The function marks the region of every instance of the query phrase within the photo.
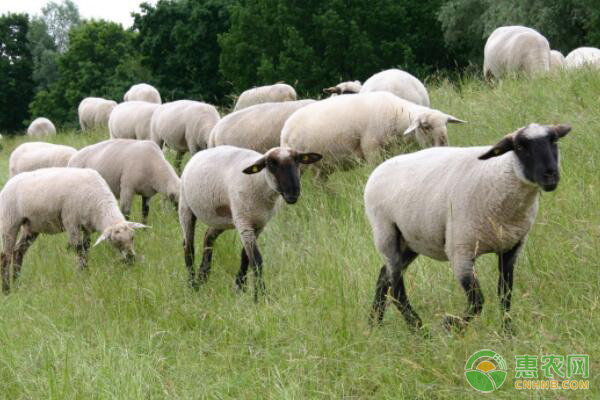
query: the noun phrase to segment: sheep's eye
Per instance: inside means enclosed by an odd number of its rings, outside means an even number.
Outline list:
[[[276,167],[278,165],[277,161],[272,159],[268,159],[267,162],[268,165],[272,167]]]

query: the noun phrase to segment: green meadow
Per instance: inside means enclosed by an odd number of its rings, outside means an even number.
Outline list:
[[[151,200],[150,229],[136,232],[137,263],[124,265],[115,250],[105,243],[91,249],[87,271],[78,271],[74,252],[68,251],[66,235],[41,236],[26,255],[22,275],[9,295],[0,295],[0,398],[21,399],[466,399],[484,396],[470,387],[464,376],[464,364],[473,352],[490,348],[505,357],[509,377],[493,398],[600,398],[600,129],[600,73],[591,70],[542,76],[534,79],[509,79],[491,86],[475,78],[451,83],[440,78],[428,82],[432,106],[469,122],[448,127],[451,146],[487,145],[530,122],[571,124],[574,130],[560,142],[562,179],[556,192],[541,194],[539,215],[516,265],[512,315],[516,333],[511,339],[502,335],[500,306],[496,293],[498,274],[496,255],[481,256],[475,267],[486,299],[483,312],[463,334],[445,332],[441,322],[446,314],[461,314],[467,301],[448,264],[420,257],[409,268],[405,279],[409,298],[423,320],[429,337],[411,333],[397,309],[389,306],[382,326],[370,330],[368,316],[381,261],[372,241],[370,227],[364,214],[363,187],[374,165],[362,165],[354,170],[334,173],[327,183],[319,182],[310,171],[302,176],[302,195],[297,205],[283,205],[258,240],[263,257],[267,296],[255,304],[251,290],[239,294],[233,289],[241,247],[235,231],[224,233],[216,243],[212,273],[207,284],[195,292],[188,287],[178,216],[172,205],[158,195]],[[589,390],[516,390],[515,355],[538,355],[538,374],[542,380],[541,355],[588,354],[590,362]],[[108,132],[82,133],[76,130],[61,132],[50,141],[80,147],[108,138]],[[7,181],[9,153],[27,138],[4,136],[0,159],[0,182]],[[204,227],[198,223],[196,250],[199,255]],[[133,220],[142,220],[139,197],[132,214]]]

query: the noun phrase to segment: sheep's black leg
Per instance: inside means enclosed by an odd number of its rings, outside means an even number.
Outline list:
[[[511,318],[509,314],[510,309],[513,283],[513,272],[515,263],[520,249],[522,245],[521,241],[511,249],[503,253],[498,254],[499,264],[498,296],[500,297],[501,304],[503,312],[503,330],[508,333],[512,330]]]
[[[451,316],[447,317],[445,321],[446,328],[451,329],[454,325],[461,330],[465,328],[471,319],[475,316],[481,313],[484,301],[483,295],[478,281],[475,276],[474,265],[474,260],[470,260],[465,262],[454,265],[455,273],[458,272],[459,281],[466,295],[468,303],[464,316],[462,318]]]
[[[149,213],[149,204],[150,198],[143,196],[142,197],[142,223],[146,225]]]
[[[386,296],[389,289],[391,285],[388,277],[387,268],[384,264],[381,268],[379,276],[377,281],[375,293],[370,320],[371,325],[382,322],[386,307]]]
[[[253,260],[252,264],[255,276],[255,282],[254,301],[256,302],[258,301],[258,297],[259,291],[263,296],[266,290],[263,278],[263,262],[262,257],[260,253],[256,244],[256,242],[254,246],[254,251]]]
[[[248,269],[249,263],[249,259],[244,248],[242,248],[241,253],[241,257],[240,269],[237,275],[235,283],[238,290],[245,290],[246,280],[246,276]]]
[[[212,247],[214,242],[217,238],[223,231],[219,229],[213,228],[208,228],[205,234],[204,242],[204,246],[203,257],[201,265],[198,272],[198,286],[206,282],[210,273],[212,257],[213,247]]]
[[[24,233],[23,231],[23,235],[18,242],[16,246],[16,249],[13,255],[13,282],[17,280],[20,274],[23,259],[26,252],[38,236],[37,233],[30,232]]]
[[[195,277],[194,265],[195,251],[194,247],[195,231],[196,217],[191,210],[187,209],[183,211],[180,210],[180,219],[184,234],[184,256],[186,268],[188,272],[188,283],[193,288],[197,288]]]
[[[6,295],[10,290],[10,265],[12,257],[8,253],[2,252],[0,256],[1,267],[2,281],[2,290]]]
[[[400,262],[401,268],[396,268],[392,276],[392,280],[391,284],[392,288],[392,295],[396,306],[402,314],[409,326],[413,328],[418,328],[422,327],[422,322],[418,314],[414,311],[407,298],[403,278],[404,272],[410,263],[416,258],[418,254],[407,248],[401,255],[401,259]]]

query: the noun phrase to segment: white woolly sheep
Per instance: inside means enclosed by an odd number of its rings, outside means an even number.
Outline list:
[[[300,100],[277,103],[265,103],[256,105],[231,113],[219,121],[212,130],[209,147],[228,145],[250,149],[262,153],[272,148],[279,146],[282,128],[286,120],[298,109],[315,102],[315,100]]]
[[[207,148],[211,132],[213,128],[220,118],[218,111],[214,106],[200,102],[188,100],[181,100],[161,105],[153,114],[150,127],[152,140],[162,149],[163,144],[177,152],[177,157],[175,163],[177,170],[179,170],[182,158],[185,153],[189,151],[192,155],[199,151]]]
[[[300,194],[299,164],[310,164],[320,160],[320,155],[312,153],[299,153],[293,150],[284,148],[273,148],[263,155],[254,151],[230,146],[219,146],[198,153],[190,160],[183,171],[179,207],[179,219],[183,230],[185,263],[189,274],[189,284],[196,288],[207,280],[211,265],[213,243],[224,230],[235,228],[239,233],[243,246],[241,257],[241,267],[236,279],[236,284],[239,289],[244,289],[249,264],[253,268],[255,275],[255,301],[259,290],[265,290],[262,278],[262,260],[256,241],[258,236],[276,211],[281,201],[281,197],[289,204],[296,203]],[[194,244],[195,226],[197,218],[208,226],[204,239],[204,248],[202,262],[196,279],[194,269]]]
[[[39,117],[32,121],[27,130],[27,135],[32,136],[46,136],[56,134],[56,129],[53,123],[48,119],[43,117]]]
[[[80,102],[78,109],[79,122],[82,130],[86,130],[101,127],[107,127],[110,115],[113,110],[118,104],[114,101],[96,97],[87,97]]]
[[[590,66],[598,68],[600,67],[600,49],[591,47],[581,47],[572,51],[566,56],[565,60],[565,64],[566,68],[571,69],[580,68],[586,66]]]
[[[559,183],[559,162],[557,141],[572,129],[567,125],[547,126],[531,124],[505,137],[494,146],[458,148],[434,148],[392,158],[376,168],[366,183],[364,198],[366,214],[373,230],[374,242],[385,262],[378,279],[373,306],[372,321],[382,321],[386,305],[386,296],[390,288],[395,303],[410,327],[421,327],[421,320],[408,301],[403,282],[403,274],[410,263],[420,254],[439,260],[449,260],[455,275],[464,289],[469,303],[464,318],[446,317],[446,327],[464,328],[470,319],[482,311],[483,299],[474,268],[475,259],[485,253],[498,253],[500,274],[498,292],[504,313],[503,326],[509,333],[511,327],[509,313],[511,299],[514,263],[537,214],[540,188],[545,191],[553,191]]]
[[[553,70],[558,70],[564,68],[565,64],[565,58],[561,52],[556,50],[551,50],[550,55],[550,69]]]
[[[96,171],[89,169],[59,168],[46,168],[19,174],[9,180],[0,193],[0,232],[3,246],[1,257],[2,288],[5,293],[10,290],[10,264],[13,263],[13,281],[18,278],[25,253],[40,233],[54,234],[66,231],[69,237],[69,245],[77,250],[80,268],[85,268],[87,264],[87,254],[90,244],[90,235],[94,232],[102,232],[95,245],[106,239],[121,252],[127,260],[132,260],[135,255],[133,245],[133,229],[145,227],[145,225],[126,221],[118,206],[115,198],[104,180]],[[17,243],[20,230],[22,235]]]
[[[29,142],[19,145],[11,154],[9,160],[9,176],[12,177],[19,173],[50,167],[66,167],[72,155],[78,151],[74,148],[69,146],[54,144],[43,142]]]
[[[124,102],[133,101],[143,101],[152,103],[161,104],[162,102],[160,94],[157,89],[150,85],[145,83],[141,83],[132,86],[124,95]]]
[[[328,174],[325,169],[333,165],[348,164],[354,158],[363,159],[369,162],[378,161],[382,151],[402,137],[409,138],[415,137],[421,146],[447,146],[447,123],[456,123],[465,122],[440,111],[415,104],[387,92],[373,92],[346,96],[331,97],[303,107],[290,116],[284,125],[281,135],[281,145],[303,152],[318,152],[325,158],[319,167],[319,173]]]
[[[235,105],[234,111],[238,111],[244,108],[257,104],[271,102],[276,102],[293,101],[297,99],[297,94],[293,87],[286,84],[281,83],[272,85],[258,87],[246,90],[239,96]]]
[[[536,73],[549,71],[550,65],[550,47],[547,39],[534,29],[522,26],[506,26],[495,29],[487,40],[484,50],[484,62],[483,73],[486,78],[491,79],[492,77],[499,78],[507,74],[524,73],[522,74],[531,75]]]
[[[114,108],[110,115],[108,126],[111,139],[119,138],[128,139],[147,140],[151,140],[151,121],[154,111],[161,105],[142,101],[128,101],[130,102],[121,103]]]
[[[366,81],[359,93],[367,93],[377,91],[385,91],[390,92],[401,98],[420,105],[430,107],[430,102],[427,90],[421,81],[409,73],[398,69],[390,69],[375,74]]]
[[[323,89],[323,92],[326,93],[333,95],[332,96],[344,94],[355,94],[361,91],[362,86],[360,81],[356,80],[357,81],[351,81],[343,82],[335,86]]]
[[[179,198],[180,180],[173,168],[165,158],[161,150],[152,141],[124,139],[113,139],[87,146],[77,152],[68,163],[68,167],[83,168],[90,168],[98,171],[107,183],[114,195],[119,198],[122,211],[127,218],[130,212],[133,195],[142,195],[142,209],[143,223],[146,223],[149,212],[149,200],[157,193],[163,194],[176,204]]]

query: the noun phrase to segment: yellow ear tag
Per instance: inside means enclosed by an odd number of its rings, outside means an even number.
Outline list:
[[[309,161],[309,156],[308,155],[304,155],[303,157],[303,161]]]
[[[255,164],[252,168],[252,172],[258,172],[258,168]]]
[[[494,154],[496,155],[500,154],[501,149],[500,151],[500,149],[495,149]]]

